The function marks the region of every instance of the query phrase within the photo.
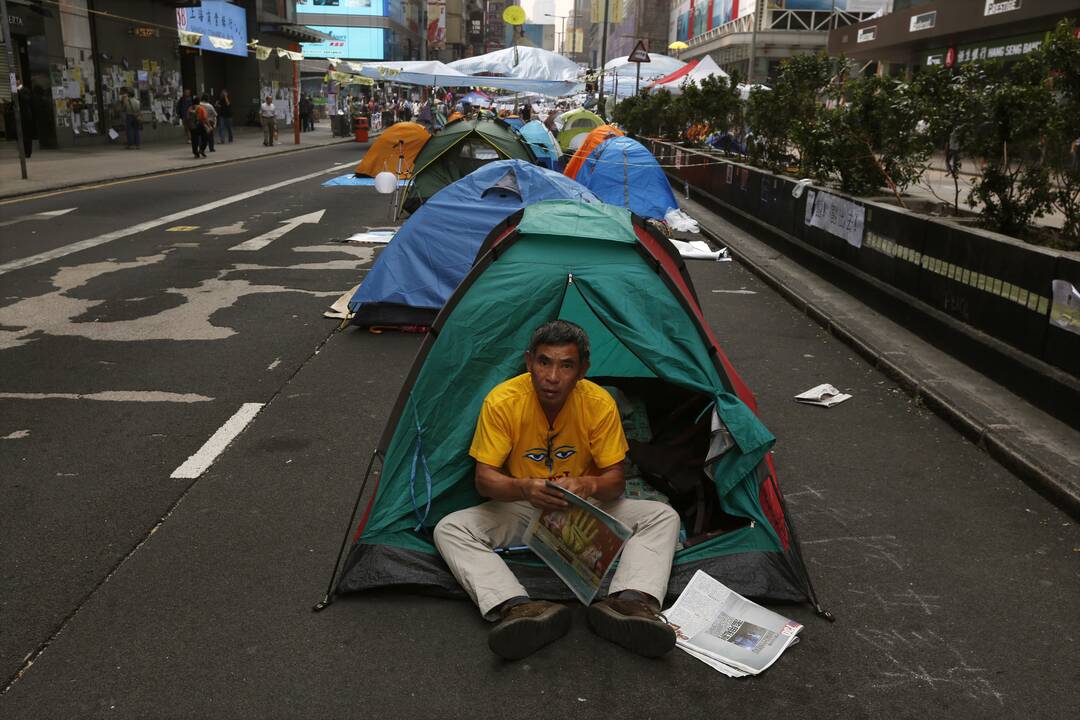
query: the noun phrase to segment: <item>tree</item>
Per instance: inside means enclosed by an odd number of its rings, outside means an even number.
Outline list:
[[[1055,101],[1051,111],[1051,117],[1045,129],[1046,139],[1045,158],[1053,186],[1051,204],[1064,215],[1063,239],[1066,249],[1080,249],[1080,40],[1073,33],[1074,21],[1064,19],[1057,26],[1040,51],[1051,79]]]

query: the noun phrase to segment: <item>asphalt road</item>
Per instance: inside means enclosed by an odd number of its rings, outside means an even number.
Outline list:
[[[6,718],[143,717],[473,717],[629,717],[982,718],[1072,718],[1079,705],[1080,530],[1071,521],[736,264],[693,263],[692,272],[708,318],[733,362],[758,396],[764,421],[777,436],[776,463],[818,592],[838,621],[829,625],[802,605],[775,608],[807,624],[802,641],[761,677],[733,681],[678,651],[656,662],[637,658],[589,634],[579,607],[571,635],[521,663],[502,663],[486,650],[485,625],[467,603],[385,593],[343,599],[322,614],[309,612],[324,587],[358,482],[421,339],[416,335],[343,331],[320,314],[371,265],[373,248],[337,243],[362,228],[387,225],[386,201],[368,189],[319,187],[356,160],[355,147],[335,146],[296,154],[0,205],[0,220],[75,207],[63,216],[8,225],[0,237],[0,301],[0,579],[1,715]],[[169,477],[245,404],[263,404],[257,416],[197,480]],[[831,410],[798,405],[790,397],[821,382],[831,382],[855,397]],[[325,214],[250,251],[229,249],[321,209]],[[328,172],[197,212],[190,210],[324,170]],[[61,255],[79,241],[91,247]]]

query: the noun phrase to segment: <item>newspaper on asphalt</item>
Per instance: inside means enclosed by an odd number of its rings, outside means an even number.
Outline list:
[[[759,674],[772,665],[785,649],[796,642],[803,626],[741,596],[699,569],[673,605],[663,614],[675,630],[678,647],[726,675],[736,677]]]
[[[539,557],[563,580],[581,602],[589,606],[633,531],[618,520],[570,491],[549,482],[549,487],[557,489],[570,506],[563,510],[538,510],[525,533],[524,542]]]

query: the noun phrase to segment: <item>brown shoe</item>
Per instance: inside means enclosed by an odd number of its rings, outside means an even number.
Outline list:
[[[587,612],[587,621],[590,627],[596,634],[633,652],[646,657],[656,657],[666,654],[675,646],[676,636],[674,631],[661,615],[646,603],[638,600],[626,600],[614,597],[608,597],[590,606]]]
[[[510,607],[489,634],[489,648],[496,654],[508,660],[515,660],[523,658],[566,634],[571,624],[571,614],[569,609],[562,605],[546,601],[531,601]]]

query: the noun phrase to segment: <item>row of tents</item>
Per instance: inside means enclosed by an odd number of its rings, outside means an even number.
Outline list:
[[[558,318],[574,321],[588,332],[592,347],[589,378],[605,386],[643,419],[630,432],[632,468],[680,513],[684,528],[668,588],[671,595],[679,593],[697,570],[703,570],[746,596],[817,603],[781,494],[770,452],[775,439],[758,418],[755,398],[729,361],[705,318],[689,272],[672,242],[653,224],[616,199],[607,202],[584,181],[614,154],[624,194],[631,165],[621,159],[634,141],[610,127],[595,128],[562,174],[520,157],[490,161],[436,191],[401,226],[362,283],[351,306],[357,313],[405,307],[422,314],[397,321],[431,324],[364,476],[322,607],[336,594],[389,587],[444,595],[465,596],[433,545],[432,529],[448,513],[483,502],[473,483],[474,465],[467,452],[483,397],[498,383],[522,371],[521,352],[537,324]],[[531,554],[510,554],[505,559],[533,598],[571,599],[570,590]],[[413,181],[424,172],[420,152]]]
[[[485,237],[502,220],[516,210],[547,199],[579,199],[586,202],[604,202],[626,208],[639,217],[659,221],[679,205],[662,168],[649,150],[612,125],[600,125],[579,136],[583,140],[561,174],[539,162],[526,133],[533,126],[550,136],[545,127],[534,120],[517,133],[500,120],[458,120],[429,138],[417,152],[401,203],[402,210],[411,213],[348,302],[355,326],[429,325],[466,274]],[[372,171],[367,157],[393,158],[396,135],[416,137],[417,129],[398,122],[373,144],[359,169]],[[399,148],[410,144],[398,140]]]

